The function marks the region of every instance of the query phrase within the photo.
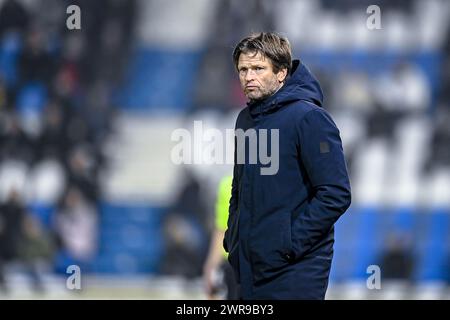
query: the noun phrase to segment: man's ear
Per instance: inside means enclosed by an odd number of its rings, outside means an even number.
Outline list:
[[[277,74],[277,78],[280,83],[284,82],[286,80],[287,74],[287,68],[282,68],[284,69],[280,69],[280,70]]]

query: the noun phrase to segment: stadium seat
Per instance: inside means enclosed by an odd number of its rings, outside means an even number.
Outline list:
[[[132,206],[103,203],[100,208],[100,218],[99,253],[93,264],[93,271],[99,273],[117,273],[121,274],[152,273],[156,271],[163,249],[163,240],[161,223],[162,209],[135,205]]]
[[[18,77],[17,72],[17,59],[21,49],[21,39],[17,34],[11,33],[2,38],[0,42],[0,77],[4,79],[8,87],[11,87],[15,85]]]
[[[449,241],[450,215],[447,209],[440,208],[432,210],[430,213],[424,213],[422,221],[423,229],[421,233],[420,242],[418,244],[418,264],[415,273],[415,279],[419,282],[441,281],[445,280],[448,274],[448,270],[446,270],[448,245]]]
[[[152,110],[162,112],[174,111],[179,112],[186,109],[191,106],[193,86],[195,81],[196,71],[200,56],[199,52],[179,51],[168,51],[153,49],[141,49],[136,52],[131,62],[124,88],[117,96],[117,104],[128,111],[139,110],[147,111]]]

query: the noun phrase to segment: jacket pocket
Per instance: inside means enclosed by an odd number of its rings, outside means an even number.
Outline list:
[[[309,234],[299,223],[300,215],[304,215],[308,214],[309,207],[304,207],[299,211],[299,215],[293,215],[293,218],[291,232],[292,249],[293,259],[297,261],[309,258],[313,256],[323,260],[329,259],[333,254],[334,233],[333,228],[328,232],[313,239],[313,234]]]
[[[276,275],[281,271],[289,264],[291,249],[291,231],[289,214],[285,212],[272,217],[272,219],[263,221],[265,223],[254,227],[254,232],[250,240],[250,254],[252,265],[253,279],[255,283],[272,277]]]
[[[301,245],[300,240],[298,236],[304,232],[299,222],[301,216],[306,214],[308,209],[307,203],[305,203],[291,213],[291,230],[290,228],[291,236],[291,260],[297,261],[302,258],[305,254]]]
[[[239,283],[240,283],[240,271],[239,252],[239,246],[237,245],[235,245],[232,250],[230,250],[228,257],[228,261],[230,264],[233,270],[235,276],[235,280]]]
[[[231,215],[230,215],[229,219],[228,228],[225,234],[224,241],[227,251],[230,253],[234,250],[237,245],[238,247],[239,239],[239,209],[237,209],[235,213]]]
[[[294,257],[294,254],[292,244],[292,232],[291,215],[289,214],[287,219],[284,220],[284,223],[282,227],[283,241],[283,247],[281,251],[282,258],[287,261],[291,261]]]

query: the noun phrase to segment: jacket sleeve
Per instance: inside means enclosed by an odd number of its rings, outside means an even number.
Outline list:
[[[228,242],[229,228],[230,224],[230,220],[235,219],[234,214],[235,216],[237,208],[238,200],[238,193],[239,195],[238,187],[239,183],[238,182],[238,177],[236,171],[236,164],[234,167],[233,173],[233,177],[231,195],[229,207],[229,213],[227,226],[228,226],[226,231],[225,232],[224,240],[223,245],[226,252],[229,252]]]
[[[234,137],[234,163],[233,174],[232,185],[231,196],[229,204],[229,213],[228,217],[227,228],[224,235],[223,246],[226,252],[229,252],[230,247],[228,244],[228,240],[230,233],[230,221],[234,220],[236,212],[238,206],[239,196],[239,183],[238,181],[239,177],[237,171],[237,139],[238,138]],[[236,123],[236,127],[239,120],[239,115]]]
[[[347,210],[351,202],[351,190],[341,141],[338,129],[329,114],[321,108],[317,108],[310,111],[302,118],[297,126],[298,130],[300,150],[300,160],[307,175],[312,193],[311,197],[304,211],[300,213],[294,222],[293,235],[292,235],[295,258],[301,258],[324,236],[328,233],[340,216]]]

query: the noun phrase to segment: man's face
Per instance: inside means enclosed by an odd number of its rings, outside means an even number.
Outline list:
[[[270,59],[265,57],[259,52],[255,55],[254,51],[247,53],[241,53],[238,62],[238,68],[240,83],[246,97],[250,100],[261,100],[275,93],[282,85],[287,73],[287,69],[281,69],[278,73],[274,73],[272,63]]]

